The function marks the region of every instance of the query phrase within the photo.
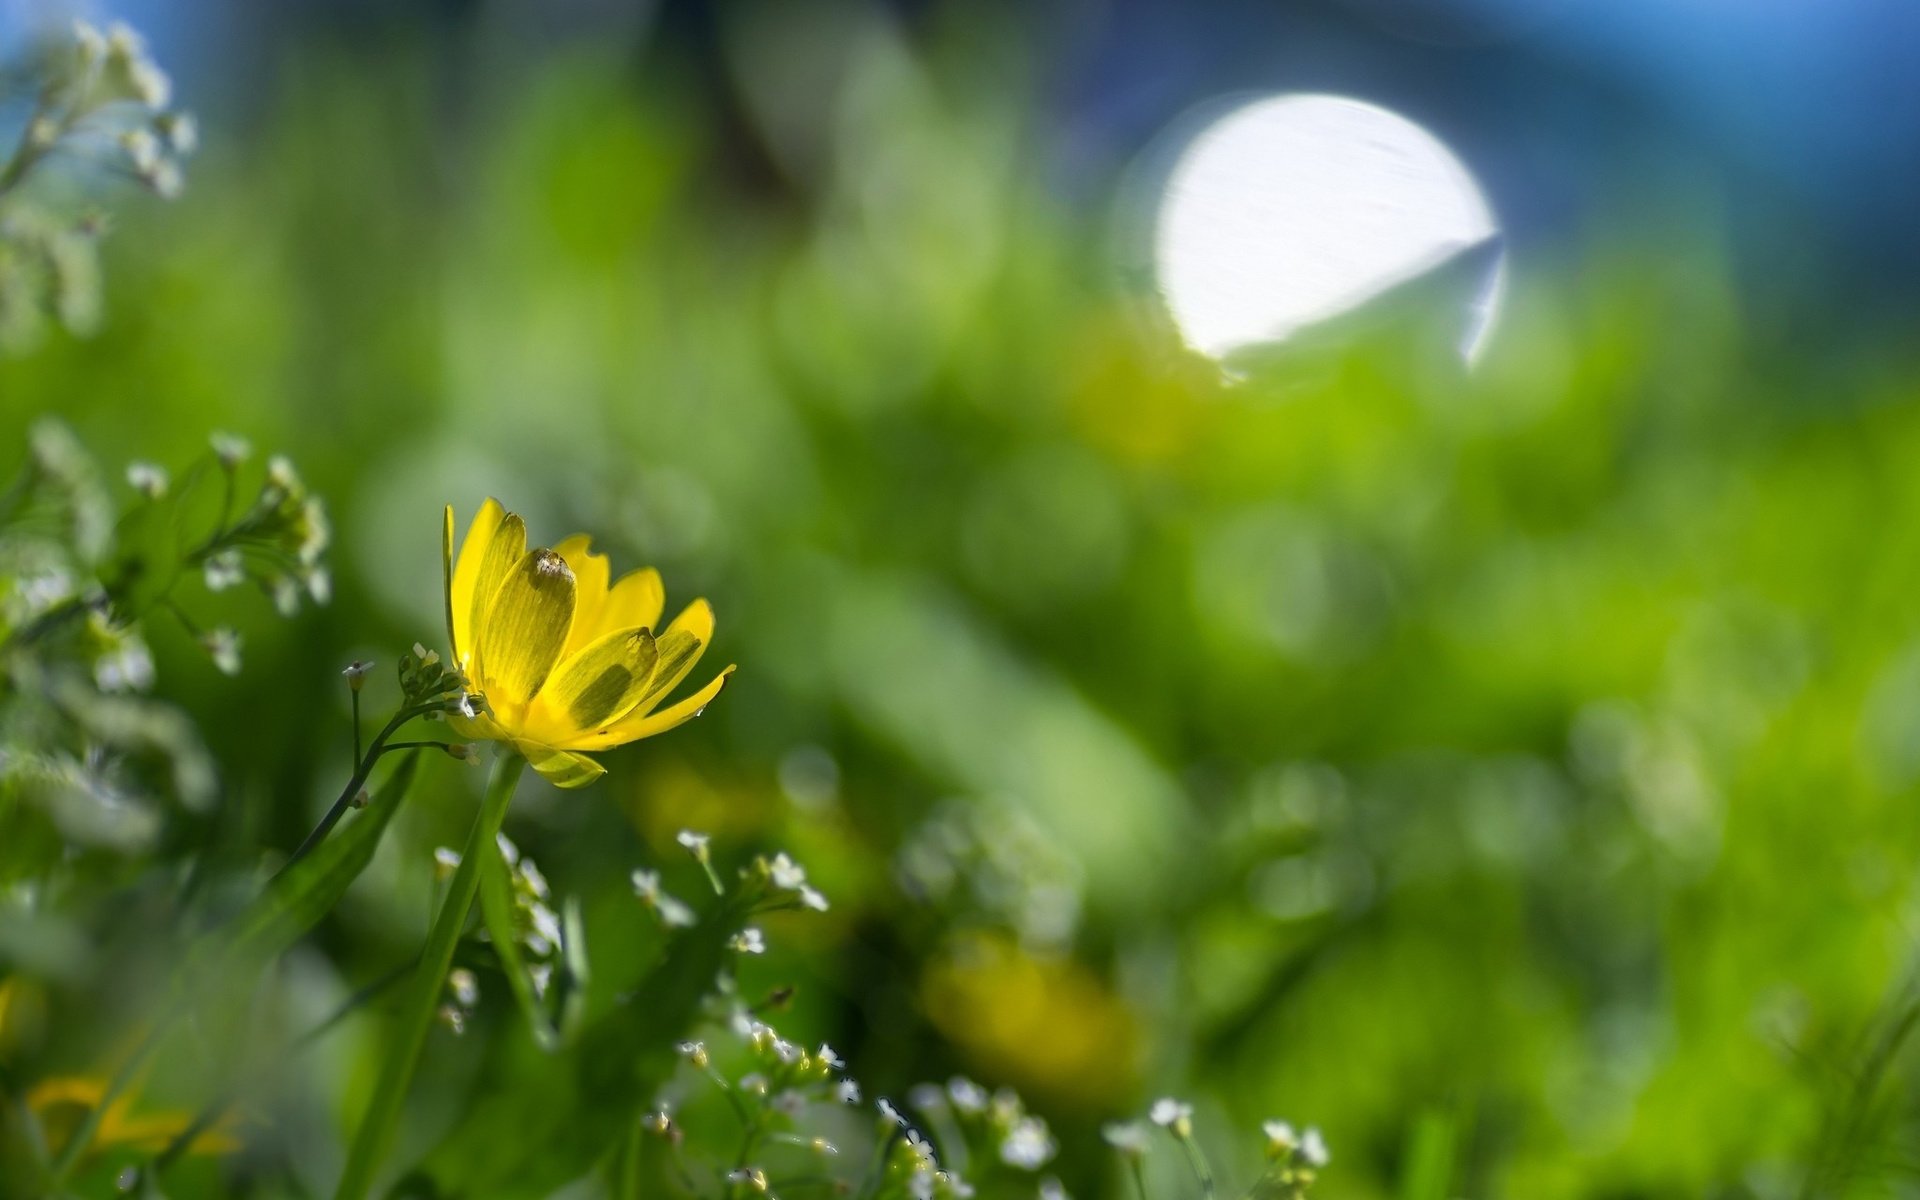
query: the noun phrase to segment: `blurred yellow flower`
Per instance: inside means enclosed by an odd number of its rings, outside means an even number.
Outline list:
[[[446,508],[443,543],[448,629],[454,661],[487,710],[450,719],[461,737],[507,743],[557,787],[580,787],[599,777],[605,769],[583,752],[604,750],[669,730],[697,715],[717,695],[734,669],[731,665],[695,693],[664,709],[658,706],[694,667],[712,638],[715,617],[705,599],[694,600],[662,632],[655,632],[666,601],[659,573],[648,567],[611,582],[607,557],[591,553],[586,535],[574,535],[553,548],[527,549],[524,522],[490,498],[482,505],[455,558],[453,508]]]
[[[122,1150],[145,1154],[159,1153],[190,1126],[189,1114],[167,1111],[136,1115],[131,1112],[131,1098],[124,1093],[107,1104],[85,1153],[90,1156]],[[79,1127],[86,1115],[101,1102],[107,1091],[104,1080],[92,1077],[55,1077],[35,1085],[26,1095],[26,1105],[53,1151],[58,1152]],[[188,1153],[207,1155],[230,1153],[238,1148],[237,1140],[218,1125],[196,1136],[189,1144]]]
[[[984,1072],[1047,1095],[1052,1101],[1090,1108],[1106,1105],[1133,1088],[1139,1048],[1138,1028],[1131,1010],[1088,969],[1066,957],[1032,955],[1003,934],[978,933],[961,939],[928,965],[922,992],[924,1007],[933,1024],[966,1051]]]

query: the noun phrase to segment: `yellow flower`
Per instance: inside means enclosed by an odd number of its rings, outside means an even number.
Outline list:
[[[665,709],[658,706],[691,671],[713,636],[714,616],[705,599],[692,601],[662,632],[655,633],[666,599],[659,574],[651,568],[637,570],[610,584],[608,559],[590,552],[586,535],[572,536],[553,548],[527,549],[524,521],[488,498],[454,557],[454,509],[446,508],[443,540],[448,628],[453,658],[472,690],[485,698],[487,711],[470,718],[456,714],[450,721],[463,738],[506,742],[557,787],[580,787],[599,777],[605,769],[583,752],[604,750],[666,731],[698,715],[721,689],[734,669],[731,665],[698,691]]]
[[[122,1094],[108,1104],[84,1153],[88,1157],[119,1151],[130,1151],[142,1154],[157,1154],[188,1128],[192,1119],[188,1113],[166,1111],[134,1115],[130,1096]],[[97,1107],[107,1092],[104,1080],[93,1077],[57,1077],[37,1083],[25,1096],[26,1105],[53,1150],[62,1149],[92,1108]],[[219,1155],[234,1152],[240,1145],[224,1121],[194,1137],[186,1152],[197,1155]]]

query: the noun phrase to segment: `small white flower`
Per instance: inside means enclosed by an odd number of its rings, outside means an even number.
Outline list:
[[[676,841],[697,859],[703,859],[708,855],[710,839],[709,835],[691,830],[681,830],[676,837]]]
[[[1119,1152],[1132,1156],[1143,1155],[1150,1146],[1148,1127],[1137,1121],[1107,1123],[1102,1128],[1102,1138]]]
[[[932,1143],[926,1136],[919,1131],[909,1127],[904,1129],[905,1141],[909,1151],[924,1168],[931,1169],[935,1167],[937,1162]]]
[[[805,870],[784,852],[779,852],[769,864],[770,877],[775,886],[785,890],[797,890],[806,884]]]
[[[932,1200],[934,1185],[934,1174],[930,1169],[920,1168],[915,1170],[908,1183],[908,1191],[912,1200]]]
[[[1330,1161],[1330,1154],[1320,1131],[1315,1127],[1309,1127],[1302,1136],[1299,1149],[1301,1157],[1311,1166],[1317,1169],[1324,1168]]]
[[[944,1106],[944,1093],[937,1085],[922,1083],[911,1088],[908,1095],[909,1105],[924,1113],[933,1113]]]
[[[183,112],[164,113],[156,119],[155,125],[175,154],[190,155],[198,148],[198,130],[197,121],[191,113]]]
[[[696,1040],[687,1040],[679,1042],[676,1048],[680,1054],[696,1067],[704,1069],[709,1061],[708,1052],[703,1042]]]
[[[834,1099],[839,1103],[850,1106],[860,1102],[860,1091],[858,1083],[851,1079],[843,1079],[836,1084],[833,1093]]]
[[[741,1078],[738,1086],[743,1091],[756,1096],[765,1096],[769,1088],[768,1081],[765,1076],[757,1072],[753,1072]]]
[[[532,896],[544,900],[550,896],[550,888],[542,873],[531,859],[523,861],[520,865],[519,876]]]
[[[823,912],[828,910],[829,903],[822,893],[810,886],[803,886],[798,889],[798,895],[802,906],[814,911]]]
[[[801,1047],[784,1039],[776,1038],[772,1044],[772,1049],[776,1057],[785,1065],[792,1065],[800,1060],[806,1054]]]
[[[147,646],[133,635],[126,635],[112,651],[98,659],[94,665],[95,680],[100,689],[107,692],[143,691],[152,685],[155,675],[153,659]]]
[[[747,927],[731,939],[729,943],[730,947],[739,953],[760,955],[765,953],[766,947],[763,932],[757,927]]]
[[[169,476],[165,469],[154,463],[147,461],[135,461],[128,464],[126,475],[128,482],[134,489],[151,498],[158,498],[166,494],[169,484]]]
[[[948,1093],[956,1109],[964,1113],[978,1113],[984,1111],[989,1102],[989,1096],[985,1089],[978,1084],[963,1076],[955,1076],[948,1082]]]
[[[1154,1102],[1149,1111],[1149,1118],[1154,1124],[1171,1129],[1183,1121],[1190,1122],[1192,1111],[1191,1104],[1178,1101],[1170,1097],[1162,1097]]]
[[[509,866],[517,866],[521,857],[518,846],[503,833],[496,833],[496,844],[503,858]]]
[[[527,939],[529,949],[537,956],[544,956],[557,947],[562,939],[561,927],[557,916],[550,907],[536,901],[529,910],[532,929]]]
[[[889,1100],[881,1097],[877,1102],[876,1106],[883,1120],[896,1126],[906,1128],[906,1121]]]
[[[826,1043],[822,1043],[815,1057],[823,1064],[831,1069],[842,1069],[846,1065],[843,1059]]]
[[[658,872],[635,868],[631,876],[632,885],[637,896],[669,927],[687,927],[695,923],[695,915],[688,906],[661,890]]]
[[[450,878],[459,867],[461,860],[460,853],[448,847],[438,847],[433,853],[436,877],[442,880]]]
[[[1268,1120],[1262,1124],[1262,1129],[1268,1140],[1268,1151],[1277,1157],[1291,1154],[1299,1143],[1299,1137],[1293,1126],[1285,1120]]]
[[[660,1109],[650,1113],[641,1119],[643,1126],[651,1132],[658,1134],[665,1134],[672,1128],[672,1121],[670,1112],[664,1109]]]
[[[999,1153],[1003,1162],[1020,1169],[1037,1170],[1055,1155],[1057,1147],[1044,1121],[1036,1117],[1028,1116],[1016,1122],[1001,1142]]]
[[[268,460],[267,471],[268,480],[276,487],[287,492],[294,492],[302,490],[298,473],[291,460],[284,455],[274,455]],[[420,646],[416,642],[416,653],[420,653]]]
[[[536,964],[528,968],[529,977],[534,989],[536,996],[544,997],[547,993],[551,984],[553,969],[550,964]]]
[[[1050,1176],[1042,1180],[1038,1190],[1038,1200],[1071,1200],[1070,1196],[1058,1179]]]
[[[764,1172],[757,1168],[744,1167],[733,1170],[727,1177],[729,1181],[737,1183],[744,1183],[756,1191],[763,1193],[768,1192],[768,1182]]]
[[[663,924],[671,928],[688,928],[696,924],[697,918],[692,908],[671,895],[661,894],[655,909]]]
[[[203,578],[208,590],[216,592],[240,585],[246,578],[244,563],[238,548],[228,548],[209,556],[203,564]]]
[[[208,653],[217,669],[228,676],[238,675],[242,667],[240,634],[229,628],[219,627],[209,631],[200,639],[202,647]]]
[[[290,618],[298,612],[300,601],[300,589],[295,580],[288,576],[280,575],[272,578],[269,585],[275,610],[282,616]]]
[[[216,431],[209,438],[213,451],[223,468],[231,471],[252,454],[252,448],[247,440],[236,435]]]
[[[464,1008],[471,1009],[478,1001],[479,996],[477,979],[471,970],[464,968],[456,968],[449,972],[447,979],[448,988],[456,1003]]]
[[[83,20],[75,20],[73,24],[73,32],[77,46],[83,58],[89,62],[95,62],[105,55],[108,44],[103,34],[92,24]]]

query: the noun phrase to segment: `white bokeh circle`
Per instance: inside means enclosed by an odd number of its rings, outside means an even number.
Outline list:
[[[1317,323],[1339,316],[1499,235],[1498,221],[1475,179],[1445,145],[1418,124],[1376,105],[1333,95],[1290,94],[1252,99],[1208,124],[1186,143],[1166,178],[1153,226],[1152,257],[1157,290],[1187,345],[1211,358],[1224,359],[1241,350],[1280,343]],[[1463,306],[1460,351],[1471,362],[1492,328],[1505,269],[1496,261],[1482,289]]]

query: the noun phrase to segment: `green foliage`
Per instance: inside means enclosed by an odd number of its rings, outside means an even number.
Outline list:
[[[1785,274],[1757,306],[1717,250],[1719,209],[1626,180],[1557,256],[1517,259],[1504,323],[1473,373],[1391,329],[1355,328],[1226,380],[1102,288],[1108,252],[1082,213],[1060,211],[1024,148],[1042,133],[1008,50],[939,4],[913,33],[850,6],[815,40],[772,5],[743,7],[720,32],[738,105],[713,119],[667,47],[645,60],[580,45],[512,71],[477,69],[451,122],[442,61],[404,48],[377,59],[316,47],[189,204],[132,216],[107,271],[113,318],[85,342],[54,332],[0,364],[0,421],[29,464],[0,505],[7,657],[0,812],[0,1097],[13,1115],[45,1080],[111,1072],[173,990],[184,931],[218,927],[306,837],[289,875],[328,884],[270,942],[307,928],[224,1022],[205,1021],[156,1047],[134,1111],[234,1112],[239,1149],[177,1156],[145,1178],[174,1198],[328,1193],[386,1059],[390,985],[433,1018],[411,1086],[381,1090],[393,1152],[367,1171],[403,1195],[740,1194],[931,1184],[912,1139],[867,1104],[900,1097],[935,1158],[990,1196],[1032,1196],[1047,1173],[1078,1195],[1198,1196],[1200,1162],[1224,1195],[1302,1185],[1260,1126],[1275,1115],[1316,1122],[1335,1154],[1311,1179],[1315,1197],[1904,1195],[1915,1118],[1908,973],[1920,779],[1920,476],[1913,351],[1868,311],[1847,337],[1805,337],[1831,281]],[[460,702],[448,665],[393,653],[443,625],[437,514],[490,492],[714,602],[739,685],[690,727],[614,755],[594,789],[565,797],[530,782],[506,819],[519,861],[478,848],[483,921],[452,930],[449,981],[410,975],[437,898],[434,849],[466,843],[476,789],[451,766],[421,771],[414,799],[345,816],[399,727]],[[294,493],[219,521],[221,456],[121,500],[50,412],[108,461],[188,463],[211,426],[294,448],[340,535],[329,605],[272,621],[212,576],[313,598]],[[780,846],[805,862],[830,911],[768,914],[753,956],[733,865]],[[403,661],[395,724],[361,747],[343,663]],[[913,1081],[964,1075],[1023,1096],[960,1116],[907,1103]],[[846,1061],[791,1102],[742,1081],[825,1041]],[[1036,1174],[1001,1161],[1004,1140],[1035,1116],[1059,1151]],[[152,1147],[81,1163],[73,1190],[100,1196]],[[1123,1122],[1169,1092],[1194,1102],[1186,1131]],[[247,671],[214,671],[202,624],[245,636]],[[465,48],[484,69],[508,18],[484,15]],[[672,841],[684,827],[711,831],[712,857],[689,866]],[[113,603],[25,637],[69,596]]]

